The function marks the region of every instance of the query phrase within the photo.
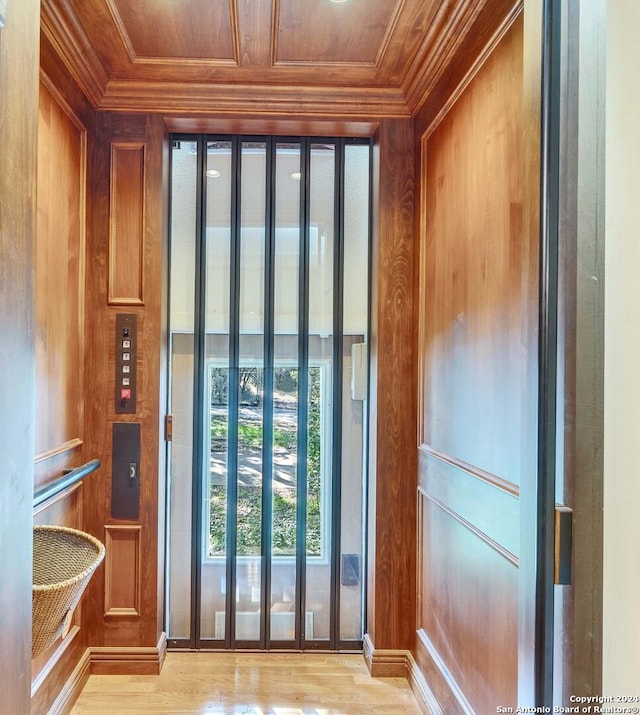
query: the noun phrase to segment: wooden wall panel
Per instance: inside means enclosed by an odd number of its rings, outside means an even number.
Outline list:
[[[536,404],[527,379],[537,359],[529,318],[537,300],[530,244],[523,234],[523,18],[512,15],[510,27],[502,27],[489,53],[477,62],[474,71],[437,112],[433,106],[427,114],[434,123],[421,126],[420,220],[419,437],[418,636],[414,658],[445,712],[494,712],[497,705],[516,706],[518,694],[518,616],[521,534],[519,483],[530,476],[532,465],[522,458],[532,429],[531,406]]]
[[[374,182],[374,206],[378,216],[378,226],[374,220],[372,303],[372,398],[369,405],[370,425],[369,541],[367,634],[375,650],[410,649],[415,633],[415,493],[417,482],[416,445],[416,330],[414,285],[415,254],[414,195],[414,126],[412,121],[386,121],[381,123],[374,156],[374,175],[378,175],[378,183]]]
[[[105,566],[105,615],[110,617],[140,616],[141,588],[140,576],[141,558],[140,547],[141,541],[140,526],[108,525],[105,528],[105,545],[106,549]]]
[[[145,156],[145,146],[143,142],[122,142],[116,141],[111,144],[111,183],[109,224],[110,228],[109,259],[109,305],[143,305],[144,208]]]
[[[55,497],[45,502],[33,511],[33,518],[34,524],[45,524],[63,526],[82,530],[83,518],[83,482],[81,481],[66,489]]]
[[[89,135],[94,123],[94,113],[48,43],[42,40],[41,52],[39,112],[37,257],[36,272],[36,435],[35,486],[39,487],[61,476],[65,468],[79,465],[93,457],[84,451],[84,409],[87,392],[85,380],[85,332],[86,186]],[[76,609],[72,628],[64,639],[60,639],[31,664],[31,712],[36,715],[54,710],[69,680],[85,656],[87,642],[86,633],[81,627],[81,606]],[[39,507],[33,514],[33,522],[60,525],[86,530],[83,515],[83,483],[79,483]],[[76,692],[88,676],[86,667],[75,682]],[[89,479],[100,478],[98,472]]]
[[[9,4],[7,25],[0,30],[0,386],[0,558],[3,569],[1,589],[0,630],[0,687],[3,713],[28,713],[30,692],[32,546],[34,351],[34,252],[35,248],[38,96],[38,49],[39,3],[33,0]]]
[[[514,27],[424,144],[426,171],[423,318],[426,331],[422,365],[424,422],[422,440],[433,448],[516,484],[520,483],[523,405],[527,395],[523,378],[522,317],[522,272],[523,266],[522,211],[522,32]]]
[[[139,547],[144,556],[140,565],[139,615],[126,618],[105,618],[105,572],[99,572],[89,584],[87,606],[83,610],[83,628],[87,629],[91,647],[123,649],[156,648],[160,637],[158,552],[159,515],[158,506],[159,480],[164,477],[159,472],[160,407],[161,377],[160,355],[162,336],[162,274],[166,243],[163,196],[165,177],[163,159],[168,139],[161,117],[100,114],[95,144],[90,163],[91,191],[88,252],[92,259],[87,265],[88,305],[87,342],[92,358],[87,365],[87,383],[91,385],[92,397],[86,420],[86,450],[102,461],[101,479],[86,481],[85,522],[92,533],[103,535],[107,526],[139,527]],[[134,156],[138,178],[144,176],[143,196],[134,202],[143,213],[134,223],[145,228],[142,235],[134,237],[135,252],[142,251],[145,268],[145,305],[128,303],[124,309],[110,303],[110,250],[113,246],[111,217],[120,215],[120,208],[111,208],[112,164],[111,159],[113,146],[135,148],[122,150]],[[140,516],[136,522],[121,522],[111,518],[111,478],[112,462],[110,434],[115,421],[139,422],[141,426],[140,492]],[[135,414],[115,415],[113,397],[115,386],[115,320],[118,310],[136,313],[138,319],[137,410]],[[136,285],[137,269],[128,282]],[[119,173],[123,165],[118,157],[115,166]],[[127,289],[124,294],[134,298],[136,293]],[[144,156],[144,170],[137,162]]]
[[[427,681],[433,686],[443,674],[447,685],[458,697],[453,700],[444,687],[437,693],[444,713],[456,713],[467,703],[473,713],[494,713],[497,705],[513,705],[517,703],[517,602],[518,572],[517,565],[490,542],[482,538],[454,513],[433,502],[428,495],[421,492],[419,550],[422,586],[419,611],[417,660],[423,669]]]
[[[61,473],[61,469],[77,456],[83,440],[84,391],[83,387],[85,227],[86,181],[86,129],[50,82],[40,84],[36,260],[36,486]]]

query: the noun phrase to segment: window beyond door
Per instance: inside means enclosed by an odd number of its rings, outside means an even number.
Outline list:
[[[364,490],[366,427],[370,185],[370,144],[359,140],[301,138],[181,136],[173,138],[171,181],[170,362],[169,410],[175,419],[168,463],[167,633],[173,647],[341,649],[361,647],[363,622]]]

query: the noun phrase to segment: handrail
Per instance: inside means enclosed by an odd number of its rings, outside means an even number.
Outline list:
[[[61,477],[53,482],[37,490],[34,494],[34,509],[43,503],[60,493],[100,467],[101,463],[98,459],[94,459],[81,466],[65,471]]]

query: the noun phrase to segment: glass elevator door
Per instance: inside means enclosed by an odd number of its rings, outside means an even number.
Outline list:
[[[364,476],[366,472],[370,199],[370,143],[363,140],[224,136],[175,136],[172,140],[171,185],[169,353],[170,364],[169,411],[173,417],[173,438],[169,445],[167,505],[167,630],[171,647],[330,650],[360,648],[363,634]]]

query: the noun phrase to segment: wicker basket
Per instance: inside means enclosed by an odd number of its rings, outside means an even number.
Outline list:
[[[69,629],[74,611],[91,577],[105,556],[105,546],[91,535],[67,527],[51,526],[34,526],[33,587],[33,620],[32,657],[34,658],[46,650],[57,638],[65,636]]]

